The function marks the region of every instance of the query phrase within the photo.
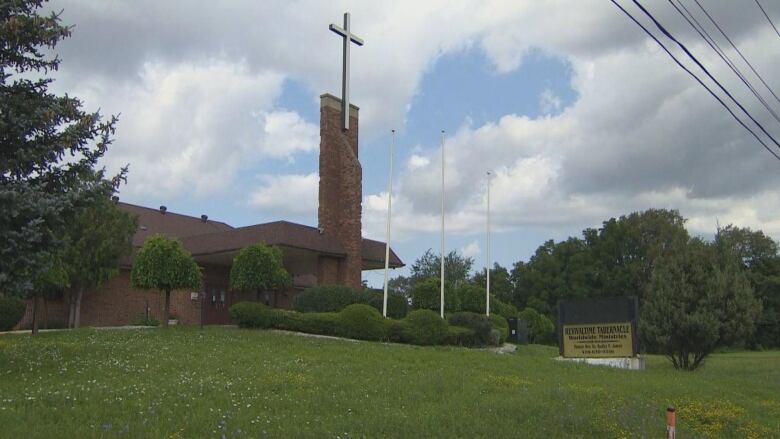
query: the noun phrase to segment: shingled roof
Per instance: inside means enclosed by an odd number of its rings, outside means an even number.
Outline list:
[[[223,222],[208,220],[161,210],[119,202],[118,207],[125,211],[138,216],[138,229],[133,239],[133,247],[140,247],[150,235],[160,233],[179,239],[187,250],[195,256],[209,255],[232,252],[255,243],[302,249],[337,257],[344,257],[346,253],[340,243],[331,237],[321,233],[317,228],[285,221],[278,221],[242,227],[234,228]],[[386,243],[364,238],[362,242],[362,255],[365,265],[375,268],[383,267]],[[396,268],[405,265],[391,248],[390,257],[390,267]]]

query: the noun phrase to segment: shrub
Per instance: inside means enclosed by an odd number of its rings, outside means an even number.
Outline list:
[[[449,326],[445,340],[445,344],[459,346],[473,346],[476,339],[475,332],[471,329],[459,326]]]
[[[446,321],[440,318],[439,314],[429,310],[414,310],[407,315],[404,320],[404,340],[411,343],[421,345],[428,345],[441,344],[447,335],[447,330],[448,326]]]
[[[253,302],[240,302],[230,307],[229,311],[231,319],[243,328],[268,328],[275,327],[282,319],[281,313],[261,303]]]
[[[408,311],[408,304],[406,298],[398,294],[388,293],[387,312],[387,317],[398,319],[405,317]],[[367,290],[362,295],[360,303],[364,303],[372,306],[378,310],[381,314],[383,306],[383,291]]]
[[[387,326],[384,318],[376,309],[369,305],[361,304],[354,304],[348,306],[339,313],[340,323],[338,329],[338,333],[343,336],[356,339],[371,340],[381,340],[385,338],[387,333]]]
[[[509,324],[505,316],[495,314],[491,314],[489,317],[493,329],[500,331],[500,339],[499,344],[503,344],[503,343],[507,338],[509,334]]]
[[[401,320],[387,319],[386,322],[387,327],[386,331],[387,335],[387,340],[394,342],[406,342],[405,336],[406,326],[405,321]]]
[[[448,317],[448,323],[453,326],[458,326],[470,329],[474,332],[473,340],[467,345],[483,346],[490,343],[490,335],[492,328],[491,322],[487,316],[478,314],[471,312],[457,312]]]
[[[339,314],[335,313],[301,313],[294,311],[283,311],[279,310],[280,319],[276,326],[278,328],[292,331],[325,335],[336,335],[340,322]]]
[[[140,326],[159,326],[160,322],[150,314],[149,315],[141,314],[133,321],[133,325]]]
[[[7,331],[13,329],[20,321],[23,317],[26,309],[26,304],[23,300],[13,297],[0,296],[0,331]]]
[[[556,344],[555,331],[555,327],[553,323],[549,318],[535,310],[536,309],[528,307],[519,313],[518,317],[527,324],[528,330],[528,335],[529,343],[544,344]]]
[[[303,312],[337,312],[352,304],[359,303],[361,300],[360,294],[356,291],[347,287],[335,285],[308,288],[297,295],[294,300],[293,306],[296,311]]]
[[[496,329],[492,329],[491,331],[490,338],[490,345],[496,346],[500,346],[502,342],[501,341],[501,331]]]

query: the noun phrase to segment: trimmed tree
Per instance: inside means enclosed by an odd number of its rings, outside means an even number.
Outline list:
[[[718,347],[731,346],[742,342],[752,334],[761,309],[760,303],[755,299],[750,283],[733,258],[724,258],[716,253],[711,246],[698,239],[692,239],[685,247],[658,260],[646,292],[639,322],[640,334],[642,340],[650,351],[666,355],[677,369],[693,370],[700,366],[706,357]]]
[[[201,271],[190,254],[178,240],[169,238],[160,234],[150,237],[139,251],[134,260],[131,275],[131,283],[134,288],[147,289],[155,289],[164,293],[165,297],[164,312],[162,325],[167,328],[170,308],[170,294],[172,290],[188,288],[199,288],[201,284]]]
[[[234,258],[230,274],[230,288],[235,290],[248,291],[256,291],[256,300],[260,301],[262,291],[273,291],[273,306],[277,307],[277,295],[279,290],[292,285],[292,278],[283,266],[282,252],[278,247],[261,244],[256,244],[243,248]]]
[[[98,197],[93,202],[77,211],[74,221],[69,225],[65,239],[64,261],[70,283],[68,327],[80,327],[80,309],[84,291],[98,288],[119,272],[119,258],[130,254],[132,250],[132,238],[137,226],[137,220],[131,215],[118,209],[112,201],[106,197]]]

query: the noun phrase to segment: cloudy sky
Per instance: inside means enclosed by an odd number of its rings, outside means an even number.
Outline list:
[[[384,240],[390,130],[398,130],[393,200],[393,247],[408,264],[428,248],[438,249],[440,166],[439,132],[446,129],[447,247],[474,257],[478,266],[484,265],[486,171],[492,169],[493,256],[504,266],[528,257],[545,239],[562,239],[611,217],[653,207],[680,209],[692,234],[712,235],[716,222],[759,228],[780,239],[780,163],[609,1],[316,1],[52,0],[48,8],[62,11],[63,22],[75,25],[73,37],[57,46],[63,62],[54,88],[81,97],[89,109],[120,115],[116,139],[104,163],[112,171],[129,162],[130,178],[120,195],[123,201],[194,215],[205,214],[238,226],[283,219],[316,226],[320,93],[340,94],[341,41],[327,26],[341,21],[343,12],[351,11],[353,31],[366,41],[352,50],[352,102],[360,107],[360,153],[363,166],[364,236]],[[780,39],[754,2],[706,1],[702,4],[777,94],[780,90]],[[780,125],[668,2],[654,1],[647,8],[684,43],[772,134],[780,138]],[[683,1],[777,112],[780,106],[692,1]],[[773,21],[780,24],[780,4],[761,1]],[[632,3],[619,2],[639,18],[643,15]],[[370,283],[379,285],[381,275],[365,274]]]

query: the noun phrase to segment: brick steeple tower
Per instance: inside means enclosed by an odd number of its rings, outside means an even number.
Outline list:
[[[349,115],[349,130],[342,129],[342,101],[331,94],[323,94],[321,97],[320,120],[319,193],[318,224],[321,232],[337,240],[345,250],[346,258],[339,260],[336,267],[332,267],[335,262],[321,260],[319,269],[321,282],[329,278],[339,284],[355,288],[360,288],[362,277],[362,246],[361,225],[362,203],[362,170],[358,157],[358,107],[350,104]],[[337,272],[335,277],[322,275],[323,271],[331,271],[335,268]],[[331,267],[324,267],[329,263]]]

